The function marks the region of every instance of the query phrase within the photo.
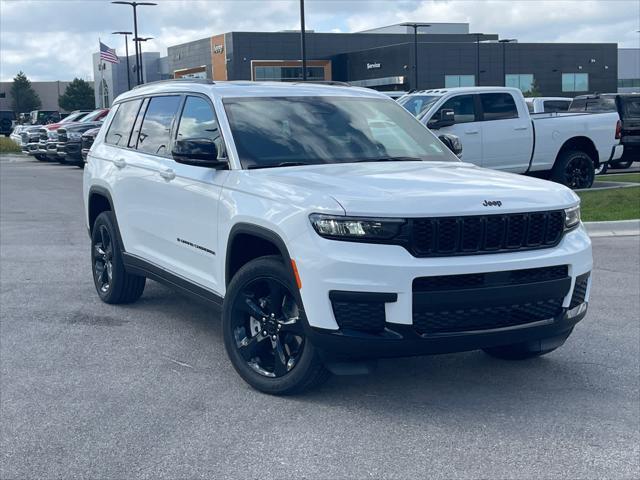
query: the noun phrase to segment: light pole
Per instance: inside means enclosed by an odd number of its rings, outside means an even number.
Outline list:
[[[140,83],[145,83],[144,74],[144,69],[142,51],[142,47],[141,42],[145,42],[149,40],[153,39],[153,37],[136,37],[132,40],[135,42],[140,58],[139,69]]]
[[[414,90],[417,90],[418,86],[418,28],[423,27],[430,27],[432,24],[422,23],[402,23],[401,26],[405,26],[410,27],[414,29]]]
[[[128,48],[128,35],[132,35],[132,32],[120,31],[118,32],[112,32],[112,34],[116,35],[114,34],[124,35],[125,39],[125,52],[126,56],[127,74],[127,80],[128,90],[131,90],[130,70],[130,66]]]
[[[301,50],[302,72],[302,80],[305,81],[307,80],[307,70],[306,47],[306,40],[305,23],[304,4],[304,0],[300,0],[300,11],[301,33]]]
[[[503,39],[497,41],[502,44],[502,64],[503,82],[503,86],[507,87],[506,86],[506,49],[505,44],[508,43],[514,42],[517,40],[513,39]]]
[[[154,6],[158,4],[150,2],[121,1],[112,1],[111,4],[118,4],[129,5],[133,7],[134,23],[134,35],[136,39],[138,37],[137,22],[137,6]],[[138,49],[138,45],[139,44],[135,43],[136,52],[136,57],[137,85],[141,84],[140,66],[141,60],[140,55]]]
[[[476,39],[476,47],[477,45],[476,52],[476,80],[475,82],[476,86],[480,86],[480,37],[484,35],[483,33],[473,33],[470,35],[475,35]]]

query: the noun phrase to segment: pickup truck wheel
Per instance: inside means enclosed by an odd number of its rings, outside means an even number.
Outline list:
[[[102,301],[111,304],[131,303],[137,300],[143,293],[146,281],[145,277],[127,273],[123,264],[122,253],[118,240],[115,219],[112,211],[107,211],[100,214],[95,221],[92,232],[91,245],[91,260],[95,287]]]
[[[529,342],[489,348],[483,349],[484,352],[493,357],[506,360],[523,360],[540,356],[545,355],[553,351],[562,346],[573,330],[561,335],[544,339]]]
[[[48,160],[47,159],[45,156],[39,154],[35,155],[35,157],[38,161],[44,162]]]
[[[574,150],[569,150],[562,153],[556,162],[552,170],[551,180],[560,183],[573,189],[583,189],[590,188],[594,182],[595,173],[594,162],[586,152]]]
[[[269,256],[256,259],[246,264],[234,276],[227,290],[223,307],[223,334],[226,351],[235,369],[242,378],[254,388],[268,394],[283,395],[299,393],[322,383],[329,375],[313,345],[307,341],[305,330],[306,319],[294,293],[295,286],[280,257]]]

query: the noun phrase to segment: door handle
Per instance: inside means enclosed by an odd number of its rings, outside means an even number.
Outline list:
[[[115,159],[113,162],[116,167],[120,169],[124,168],[126,166],[126,162],[124,158],[117,158],[119,159]]]
[[[465,131],[465,134],[474,135],[474,134],[478,134],[479,132],[479,130],[469,130]]]
[[[514,130],[519,131],[528,130],[528,126],[522,126],[518,127],[514,127]]]
[[[159,171],[161,177],[169,181],[173,180],[176,176],[174,171],[170,168],[164,168]]]

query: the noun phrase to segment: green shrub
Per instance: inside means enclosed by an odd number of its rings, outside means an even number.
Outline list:
[[[0,136],[0,154],[16,153],[20,153],[21,151],[20,147],[13,141],[9,137]]]

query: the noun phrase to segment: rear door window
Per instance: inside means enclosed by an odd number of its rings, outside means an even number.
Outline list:
[[[137,144],[137,150],[149,154],[165,156],[170,156],[171,129],[181,101],[181,96],[173,95],[175,96],[163,96],[151,97],[141,126]]]
[[[486,121],[500,120],[505,119],[518,118],[518,113],[516,105],[512,95],[508,93],[488,93],[479,95],[483,111],[483,119]]]
[[[142,100],[138,99],[121,103],[118,105],[117,110],[106,134],[105,142],[112,145],[124,147],[128,145],[129,138],[139,109],[142,102]]]

